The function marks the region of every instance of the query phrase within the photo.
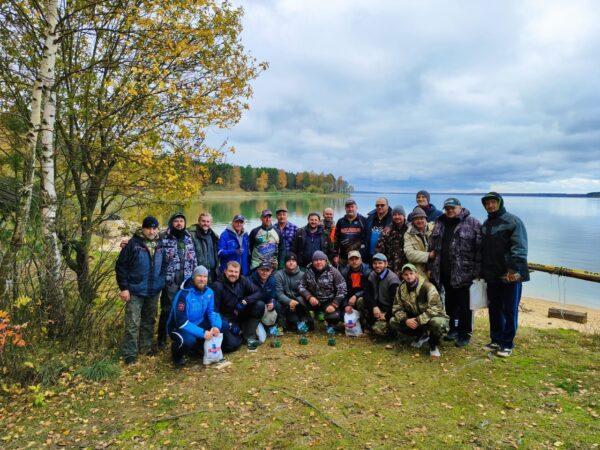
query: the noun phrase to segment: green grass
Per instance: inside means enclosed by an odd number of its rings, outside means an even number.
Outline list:
[[[426,353],[395,343],[392,350],[367,338],[352,340],[339,336],[335,347],[328,347],[323,331],[310,336],[309,346],[299,346],[296,336],[285,334],[280,350],[264,346],[255,354],[241,350],[228,357],[234,364],[223,371],[203,368],[200,361],[192,361],[181,371],[171,369],[167,352],[123,369],[120,377],[104,382],[75,382],[52,398],[47,398],[43,407],[34,409],[23,395],[9,400],[0,410],[0,429],[7,429],[5,447],[56,445],[94,447],[111,444],[117,448],[164,447],[189,448],[308,448],[475,448],[597,448],[600,441],[599,401],[600,337],[559,330],[519,329],[517,348],[510,359],[498,359],[479,349],[487,341],[484,322],[478,322],[476,335],[467,350],[444,344],[440,361],[431,361]]]
[[[117,376],[118,376],[121,370],[118,364],[112,361],[106,359],[102,359],[91,364],[91,365],[80,368],[74,373],[90,381],[101,381],[108,380]]]

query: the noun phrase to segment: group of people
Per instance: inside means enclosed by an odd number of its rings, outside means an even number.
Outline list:
[[[502,357],[510,357],[514,344],[522,282],[529,280],[526,231],[521,219],[506,211],[503,198],[496,192],[487,193],[481,200],[488,216],[483,225],[455,197],[447,198],[441,212],[431,203],[428,191],[419,191],[416,196],[417,205],[407,216],[403,206],[390,207],[386,198],[377,199],[374,209],[365,216],[360,215],[355,199],[345,200],[345,215],[335,222],[333,209],[308,213],[306,226],[299,227],[289,222],[287,209],[281,208],[275,211],[276,224],[269,209],[260,213],[261,225],[247,233],[245,216],[237,214],[219,237],[213,230],[211,214],[202,212],[196,225],[188,229],[185,216],[178,212],[170,218],[167,229],[160,234],[158,220],[151,216],[145,218],[139,231],[123,243],[116,265],[116,276],[121,299],[126,302],[125,333],[122,352],[125,363],[134,363],[139,354],[151,354],[163,347],[170,337],[173,361],[176,366],[184,365],[186,356],[201,353],[205,341],[221,335],[221,347],[224,352],[235,351],[245,343],[253,351],[261,342],[259,331],[261,326],[272,334],[290,331],[304,334],[315,329],[315,322],[324,321],[330,335],[343,328],[345,314],[359,317],[362,328],[372,334],[392,338],[409,335],[413,346],[420,347],[428,343],[431,357],[440,357],[440,341],[453,341],[457,347],[468,346],[473,330],[473,312],[470,306],[470,287],[475,279],[486,281],[490,326],[490,342],[484,347]],[[153,336],[159,296],[160,304],[157,345],[153,347]]]

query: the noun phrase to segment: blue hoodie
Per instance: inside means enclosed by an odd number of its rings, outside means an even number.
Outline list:
[[[237,234],[230,224],[221,235],[218,242],[218,255],[220,263],[220,273],[224,272],[229,261],[237,261],[241,266],[241,274],[245,276],[248,275],[250,268],[249,264],[250,260],[249,245],[249,239],[248,235],[245,231],[240,235]],[[241,249],[241,254],[238,250]]]
[[[221,329],[222,325],[221,316],[215,311],[214,302],[214,294],[211,288],[207,287],[201,292],[194,284],[191,276],[182,283],[181,289],[179,290],[174,298],[171,311],[167,323],[167,332],[182,330],[198,338],[204,338],[205,329],[201,328],[199,325],[206,321],[213,327]]]

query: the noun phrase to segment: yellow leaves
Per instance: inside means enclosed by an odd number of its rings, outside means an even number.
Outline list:
[[[32,300],[31,297],[29,297],[24,295],[20,295],[15,302],[15,307],[17,308],[21,308],[28,305]]]

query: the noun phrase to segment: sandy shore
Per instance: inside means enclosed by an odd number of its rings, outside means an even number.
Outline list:
[[[573,329],[585,333],[600,333],[600,309],[596,309],[577,305],[562,305],[558,303],[535,298],[523,297],[520,304],[519,325],[537,328],[558,328]],[[583,324],[561,319],[551,318],[548,317],[548,308],[555,307],[587,313],[587,323]],[[477,311],[477,317],[487,317],[487,309]]]

